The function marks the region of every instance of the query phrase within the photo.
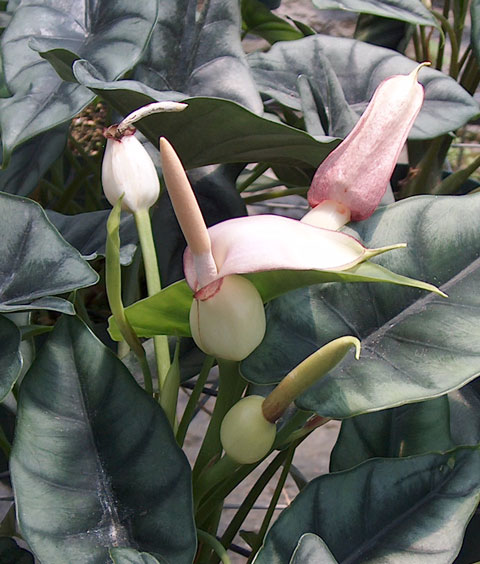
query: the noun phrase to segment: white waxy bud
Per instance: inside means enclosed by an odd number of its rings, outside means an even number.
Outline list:
[[[102,183],[105,196],[113,207],[123,193],[122,209],[133,213],[143,209],[149,209],[158,199],[160,188],[158,176],[152,160],[145,148],[134,135],[136,129],[130,128],[121,135],[116,134],[116,126],[112,126],[106,131],[107,143],[102,165]]]
[[[228,456],[237,462],[243,464],[248,464],[256,462],[268,454],[273,445],[276,434],[276,425],[268,421],[263,415],[262,406],[264,400],[263,396],[253,395],[242,399],[231,408],[224,417],[221,427],[220,436],[223,448]]]
[[[252,283],[244,277],[237,275],[231,275],[213,282],[196,293],[190,311],[190,326],[193,338],[198,347],[207,354],[227,360],[240,361],[247,357],[262,341],[265,333],[266,323],[264,308],[260,294]]]

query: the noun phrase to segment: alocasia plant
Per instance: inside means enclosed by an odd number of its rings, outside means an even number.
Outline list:
[[[150,0],[137,6],[124,0],[99,0],[95,3],[21,0],[2,8],[4,73],[0,109],[5,170],[0,171],[3,252],[0,258],[1,347],[0,476],[5,492],[0,560],[53,564],[230,563],[232,551],[259,564],[358,562],[471,563],[480,559],[478,540],[466,527],[480,501],[480,419],[476,383],[451,393],[480,374],[478,279],[479,267],[478,195],[408,199],[377,209],[390,181],[390,199],[421,193],[469,192],[477,158],[441,181],[452,132],[480,112],[473,95],[480,80],[477,2],[471,2],[472,36],[461,41],[469,3],[444,3],[441,13],[417,0],[390,2],[315,2],[315,6],[362,11],[355,39],[321,35],[296,17],[288,21],[268,10],[281,3],[246,0]],[[332,417],[346,419],[333,452],[330,474],[308,481],[296,467],[296,447]],[[306,197],[311,208],[301,220],[261,212],[248,205],[284,196]],[[261,471],[232,516],[223,510],[226,497],[262,464]],[[277,481],[263,521],[244,522],[270,480]],[[275,509],[289,474],[300,492],[272,526]],[[245,55],[241,42],[246,32],[261,34],[273,47]],[[416,61],[382,46],[393,27]],[[196,424],[206,396],[213,397],[207,429]],[[410,171],[396,163],[407,142]],[[183,409],[178,399],[181,388],[191,394]],[[300,198],[295,218],[309,206]],[[195,455],[187,448],[195,436]]]

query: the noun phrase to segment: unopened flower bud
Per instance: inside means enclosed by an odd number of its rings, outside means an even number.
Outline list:
[[[273,445],[276,434],[276,426],[265,419],[262,409],[264,398],[256,394],[242,399],[231,408],[224,417],[221,427],[220,436],[223,448],[228,456],[240,464],[248,464],[256,462],[268,454]]]
[[[124,131],[122,135],[117,135],[116,126],[112,126],[106,130],[107,143],[102,165],[102,182],[105,195],[113,207],[123,193],[122,209],[134,213],[142,209],[149,209],[158,199],[160,189],[158,176],[152,160],[144,147],[134,135],[135,129],[131,127]]]
[[[237,275],[231,275],[214,282],[203,288],[195,294],[195,298],[190,309],[190,326],[193,338],[198,347],[207,354],[227,360],[240,361],[247,357],[262,341],[265,333],[266,323],[264,308],[260,294],[252,283],[244,277]]]
[[[424,87],[417,82],[418,71],[427,63],[423,63],[408,75],[397,75],[384,80],[377,88],[371,101],[355,127],[340,145],[328,155],[318,168],[308,193],[309,204],[314,208],[327,199],[342,204],[350,210],[352,221],[365,220],[374,212],[387,188],[392,173],[410,130],[421,108],[424,98]]]

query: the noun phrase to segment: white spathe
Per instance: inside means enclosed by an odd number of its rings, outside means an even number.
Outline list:
[[[102,165],[102,183],[105,196],[113,207],[123,193],[122,209],[134,213],[141,209],[148,209],[158,200],[160,188],[158,176],[153,161],[139,140],[134,135],[128,134],[118,140],[108,137]]]

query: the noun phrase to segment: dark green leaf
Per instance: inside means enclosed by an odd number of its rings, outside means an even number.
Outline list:
[[[344,10],[375,15],[408,22],[414,24],[439,27],[438,23],[431,13],[421,0],[317,0],[313,0],[313,4],[320,9],[333,9]]]
[[[47,210],[47,216],[67,242],[77,249],[85,259],[91,260],[99,256],[105,256],[106,223],[110,210],[103,210],[78,214],[70,216]],[[120,255],[120,264],[125,265],[130,264],[138,242],[138,238],[133,215],[125,213],[122,217],[120,228],[120,238],[121,242]]]
[[[275,9],[279,7],[281,3],[281,0],[260,0],[261,2],[267,6],[270,10]]]
[[[121,546],[160,555],[173,564],[190,564],[195,553],[196,537],[192,514],[190,470],[187,460],[176,444],[170,427],[160,406],[138,386],[122,363],[100,343],[83,323],[75,318],[63,317],[56,326],[22,383],[19,401],[17,428],[11,462],[11,471],[21,532],[40,560],[51,564],[88,561],[93,564],[106,564],[109,548]]]
[[[163,563],[168,564],[165,560],[161,559],[160,561],[151,555],[147,553],[143,552],[141,553],[134,549],[128,548],[112,548],[109,552],[114,564],[161,564]]]
[[[20,331],[15,324],[4,316],[0,315],[0,340],[1,344],[0,351],[0,400],[1,402],[10,391],[20,373],[22,365],[22,358],[19,350],[21,339]]]
[[[361,41],[395,50],[401,53],[404,53],[413,33],[413,26],[405,22],[368,14],[362,14],[358,17],[354,37],[355,39]]]
[[[271,384],[279,381],[301,361],[327,342],[343,335],[354,335],[362,340],[362,352],[359,362],[350,356],[301,397],[297,405],[325,416],[341,418],[435,397],[462,386],[480,374],[480,296],[477,290],[480,279],[480,233],[477,227],[477,218],[480,211],[480,195],[454,197],[421,197],[408,199],[379,210],[368,220],[353,225],[367,245],[373,247],[405,240],[408,249],[385,254],[373,260],[396,272],[434,282],[449,295],[448,299],[398,286],[380,284],[330,285],[317,286],[291,293],[270,304],[267,317],[267,333],[262,343],[242,364],[242,373],[248,379],[258,384]]]
[[[15,150],[13,154],[7,169],[0,171],[0,189],[6,192],[22,196],[28,196],[36,187],[39,181],[57,158],[61,155],[65,148],[66,140],[66,128],[62,126],[37,136],[23,144]]]
[[[480,380],[478,378],[466,386],[449,394],[451,429],[452,438],[455,444],[460,445],[475,445],[480,444]]]
[[[136,66],[132,78],[159,91],[173,91],[182,93],[184,97],[191,96],[204,96],[229,99],[249,108],[256,113],[261,113],[263,108],[262,102],[249,68],[240,40],[240,30],[241,20],[238,0],[206,1],[199,10],[197,0],[162,0],[159,5],[159,17],[150,43],[140,63]]]
[[[75,249],[65,242],[46,217],[41,207],[31,200],[2,193],[0,197],[0,214],[3,219],[0,223],[0,239],[3,243],[3,251],[0,256],[0,311],[6,312],[33,309],[50,309],[73,314],[72,305],[62,299],[49,296],[96,284],[98,277]]]
[[[0,562],[3,564],[34,564],[34,559],[32,555],[27,551],[19,547],[13,539],[9,538],[0,538]]]
[[[315,139],[303,131],[259,116],[232,101],[210,98],[199,98],[185,99],[180,96],[173,96],[168,92],[157,92],[134,81],[106,82],[95,78],[91,73],[91,68],[82,61],[77,61],[73,67],[77,80],[100,95],[121,114],[125,115],[143,105],[156,101],[168,99],[183,100],[189,105],[186,110],[174,114],[162,113],[149,116],[137,123],[138,128],[156,146],[161,135],[167,137],[172,143],[180,156],[186,169],[199,167],[210,164],[244,162],[261,162],[284,163],[317,167],[330,151],[338,144],[338,140],[326,137],[321,141]]]
[[[244,31],[261,37],[272,44],[278,41],[284,41],[300,39],[305,35],[294,27],[285,20],[274,14],[270,10],[261,0],[242,0],[242,14]]]
[[[312,481],[282,513],[268,533],[264,546],[255,560],[255,564],[277,564],[289,562],[300,537],[306,533],[313,533],[321,537],[339,563],[358,564],[362,563],[380,564],[410,561],[416,564],[450,564],[460,549],[465,528],[480,498],[480,452],[476,449],[464,448],[445,454],[432,454],[400,459],[372,459],[351,470],[322,476]]]
[[[103,0],[92,5],[74,0],[55,1],[47,0],[40,4],[35,0],[24,0],[17,9],[8,27],[2,36],[2,48],[5,78],[13,97],[0,100],[0,122],[2,133],[4,163],[8,162],[13,149],[30,138],[69,120],[95,97],[89,90],[75,83],[63,81],[49,63],[42,56],[54,63],[64,76],[68,74],[68,64],[79,58],[88,59],[106,80],[114,80],[122,75],[138,61],[150,37],[157,15],[157,0],[145,0],[133,5],[127,0]]]
[[[324,58],[328,59],[338,78],[348,103],[358,116],[364,111],[376,88],[380,82],[393,74],[407,74],[417,66],[416,62],[394,51],[351,39],[316,35],[298,41],[277,43],[266,53],[255,53],[249,56],[249,61],[260,90],[286,106],[296,110],[301,110],[300,98],[297,87],[297,76],[302,74],[308,77],[311,85],[322,98],[325,87]],[[478,114],[479,110],[477,103],[456,81],[434,69],[422,69],[418,78],[425,88],[425,102],[410,134],[410,139],[425,139],[432,138],[456,129]]]
[[[454,446],[450,433],[450,414],[448,397],[446,395],[436,399],[403,406],[398,408],[358,416],[343,421],[339,437],[332,452],[330,464],[330,470],[335,472],[350,468],[370,458],[381,457],[402,457],[437,451],[446,451]]]

